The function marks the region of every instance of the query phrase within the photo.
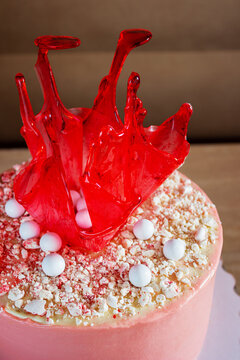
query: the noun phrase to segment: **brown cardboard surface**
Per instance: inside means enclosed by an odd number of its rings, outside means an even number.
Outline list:
[[[210,0],[206,1],[200,0],[170,0],[166,1],[160,0],[87,0],[44,0],[38,1],[26,0],[22,1],[10,0],[1,0],[1,20],[0,24],[1,42],[0,51],[4,53],[25,52],[33,51],[32,39],[40,35],[72,35],[81,37],[83,50],[103,51],[112,50],[120,31],[127,28],[146,28],[153,32],[154,38],[149,46],[150,50],[169,50],[173,51],[180,50],[210,50],[239,49],[240,21],[239,23],[240,4],[239,0]]]

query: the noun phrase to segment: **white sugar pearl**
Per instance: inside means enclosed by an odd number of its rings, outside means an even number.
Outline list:
[[[40,227],[37,222],[33,221],[26,221],[22,223],[21,224],[19,229],[19,233],[22,239],[25,240],[30,239],[36,237],[38,237],[40,234]]]
[[[52,232],[48,232],[41,237],[40,242],[40,247],[42,251],[47,252],[56,252],[60,249],[62,245],[62,241],[60,236],[56,233]]]
[[[15,199],[11,199],[7,201],[5,205],[5,211],[8,216],[12,218],[18,218],[24,214],[25,210],[23,206],[18,203]]]
[[[76,218],[75,218],[78,225],[80,227],[84,229],[87,229],[92,227],[92,223],[90,218],[89,213],[87,209],[83,209],[76,213]]]
[[[64,271],[65,267],[65,262],[64,258],[60,255],[56,253],[52,253],[44,257],[42,264],[42,268],[44,272],[47,276],[55,277],[58,276]]]
[[[200,227],[197,231],[195,235],[195,240],[199,241],[199,242],[203,241],[207,239],[207,232],[205,227]]]
[[[84,198],[80,198],[77,202],[76,209],[77,207],[77,211],[79,211],[87,208],[87,206]]]
[[[80,195],[77,191],[73,190],[70,190],[70,194],[72,199],[73,205],[75,208],[77,204],[77,203],[81,196]]]
[[[170,260],[177,260],[181,259],[184,255],[186,246],[184,241],[180,239],[170,239],[172,240],[168,240],[164,245],[163,249],[163,253],[166,258]]]
[[[137,264],[139,265],[135,265],[130,269],[129,274],[129,280],[132,284],[133,285],[137,287],[143,287],[148,285],[151,281],[151,272],[149,268],[146,265],[142,264]]]
[[[134,226],[133,228],[133,232],[136,237],[141,240],[146,240],[152,237],[152,236],[154,232],[154,226],[152,222],[146,219],[142,219],[138,221],[137,221]]]

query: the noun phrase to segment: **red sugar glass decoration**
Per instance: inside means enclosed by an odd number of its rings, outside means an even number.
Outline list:
[[[98,94],[91,109],[84,108],[66,109],[59,98],[53,74],[47,56],[49,50],[65,49],[79,46],[80,42],[78,38],[46,36],[37,38],[34,43],[39,47],[38,58],[36,68],[44,95],[44,102],[41,112],[35,116],[29,100],[23,75],[17,73],[16,78],[20,101],[20,108],[23,124],[21,132],[26,141],[33,159],[27,164],[16,177],[14,185],[15,197],[41,226],[43,231],[56,231],[67,244],[89,251],[99,251],[113,238],[135,208],[155,191],[172,172],[182,164],[189,151],[189,144],[186,140],[187,127],[192,111],[191,105],[187,104],[182,105],[178,112],[159,126],[143,127],[143,121],[146,115],[146,111],[137,95],[140,79],[138,73],[132,73],[128,81],[124,123],[120,119],[115,102],[117,81],[126,57],[132,49],[149,41],[152,35],[148,30],[134,29],[121,32],[112,64],[108,75],[104,77],[100,84]],[[79,228],[75,220],[75,213],[69,190],[77,190],[84,195],[93,227],[87,230]]]

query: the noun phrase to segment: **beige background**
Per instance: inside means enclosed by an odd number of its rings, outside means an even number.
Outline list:
[[[189,130],[190,139],[196,141],[240,140],[239,106],[240,86],[240,0],[167,0],[120,0],[87,0],[47,0],[37,1],[27,0],[17,1],[1,0],[0,5],[1,20],[0,25],[1,40],[0,45],[0,117],[1,121],[0,146],[7,146],[23,144],[19,131],[21,124],[17,94],[13,76],[18,72],[24,73],[35,113],[40,110],[42,103],[41,91],[33,69],[37,54],[37,50],[33,44],[34,37],[45,34],[78,36],[82,42],[81,46],[77,49],[51,53],[50,58],[62,100],[67,107],[81,106],[90,107],[97,92],[97,88],[101,78],[108,72],[119,33],[123,29],[140,27],[152,30],[153,38],[150,43],[133,51],[128,58],[119,82],[117,102],[122,115],[125,98],[127,77],[132,70],[140,73],[142,82],[139,93],[149,113],[145,122],[158,124],[175,112],[183,102],[191,102],[194,108],[194,113]]]

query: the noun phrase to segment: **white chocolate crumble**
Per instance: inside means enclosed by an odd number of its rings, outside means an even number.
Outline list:
[[[13,197],[12,186],[15,175],[15,170],[11,170],[2,174],[0,182],[0,306],[19,317],[28,317],[36,321],[48,324],[68,324],[74,326],[93,326],[98,323],[115,321],[140,315],[153,309],[160,309],[166,306],[183,294],[191,289],[204,272],[209,267],[209,259],[217,244],[218,224],[213,214],[213,206],[199,190],[195,189],[190,180],[182,176],[179,172],[175,171],[146,202],[141,205],[129,219],[117,236],[105,248],[101,253],[85,255],[78,250],[72,249],[67,246],[62,247],[58,253],[64,258],[66,266],[64,271],[60,276],[54,277],[46,276],[41,268],[42,261],[46,254],[41,249],[39,245],[40,237],[23,241],[19,234],[19,228],[23,221],[32,220],[27,214],[17,219],[13,219],[6,216],[4,209],[6,202]],[[135,287],[129,280],[129,271],[136,264],[144,264],[151,272],[151,281],[147,286]],[[163,247],[167,240],[179,239],[185,243],[185,251],[183,257],[176,261],[167,259],[164,255]],[[147,241],[136,238],[133,232],[134,223],[142,219],[147,219],[154,225],[153,235]]]

